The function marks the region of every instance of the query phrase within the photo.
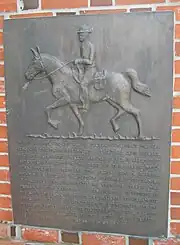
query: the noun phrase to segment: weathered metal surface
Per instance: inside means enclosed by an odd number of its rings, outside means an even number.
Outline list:
[[[52,227],[74,231],[78,230],[128,234],[142,236],[166,236],[167,232],[169,180],[171,111],[172,90],[173,18],[172,13],[133,13],[126,15],[77,16],[21,20],[8,20],[5,24],[5,62],[9,147],[12,187],[12,197],[15,223],[39,226]]]

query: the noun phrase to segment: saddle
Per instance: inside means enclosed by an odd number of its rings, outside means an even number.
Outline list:
[[[99,71],[94,74],[93,78],[90,82],[91,84],[95,84],[93,85],[96,90],[102,90],[104,89],[104,85],[106,84],[107,71],[103,69],[102,71]],[[74,70],[72,69],[73,74],[73,78],[76,82],[76,83],[80,84],[81,83],[80,80],[77,75],[73,72]]]
[[[104,87],[106,83],[107,71],[103,69],[102,71],[98,72],[95,73],[93,79],[94,83],[94,87],[96,90],[100,90],[104,89]]]

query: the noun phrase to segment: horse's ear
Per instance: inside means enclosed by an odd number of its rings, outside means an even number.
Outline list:
[[[40,55],[40,47],[38,46],[36,46],[36,49],[39,55]]]
[[[32,48],[31,49],[31,50],[33,54],[34,57],[38,57],[39,56],[36,50]]]

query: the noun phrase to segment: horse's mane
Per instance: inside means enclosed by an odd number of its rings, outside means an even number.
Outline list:
[[[72,73],[72,72],[69,66],[64,64],[67,64],[65,63],[60,61],[57,57],[44,53],[41,54],[42,59],[44,58],[51,62],[55,67],[55,69],[57,68],[61,68],[60,70],[61,72],[67,74],[71,75]],[[62,68],[60,67],[64,67]]]

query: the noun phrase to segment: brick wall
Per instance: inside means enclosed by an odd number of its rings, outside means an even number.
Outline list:
[[[0,245],[12,245],[39,244],[70,243],[88,245],[175,245],[180,244],[180,156],[180,1],[176,0],[40,0],[37,8],[37,0],[33,10],[23,10],[23,0],[0,0]],[[167,10],[175,11],[175,28],[174,51],[174,92],[172,138],[171,170],[170,193],[169,232],[169,239],[165,240],[141,239],[122,236],[115,236],[99,234],[69,233],[58,230],[24,227],[26,226],[17,226],[13,225],[13,217],[11,205],[11,190],[9,176],[9,165],[7,151],[7,130],[5,110],[4,85],[4,71],[3,32],[3,18],[21,18],[62,15],[73,14],[92,14],[129,12],[140,11],[169,11]],[[28,5],[31,0],[26,0]]]

